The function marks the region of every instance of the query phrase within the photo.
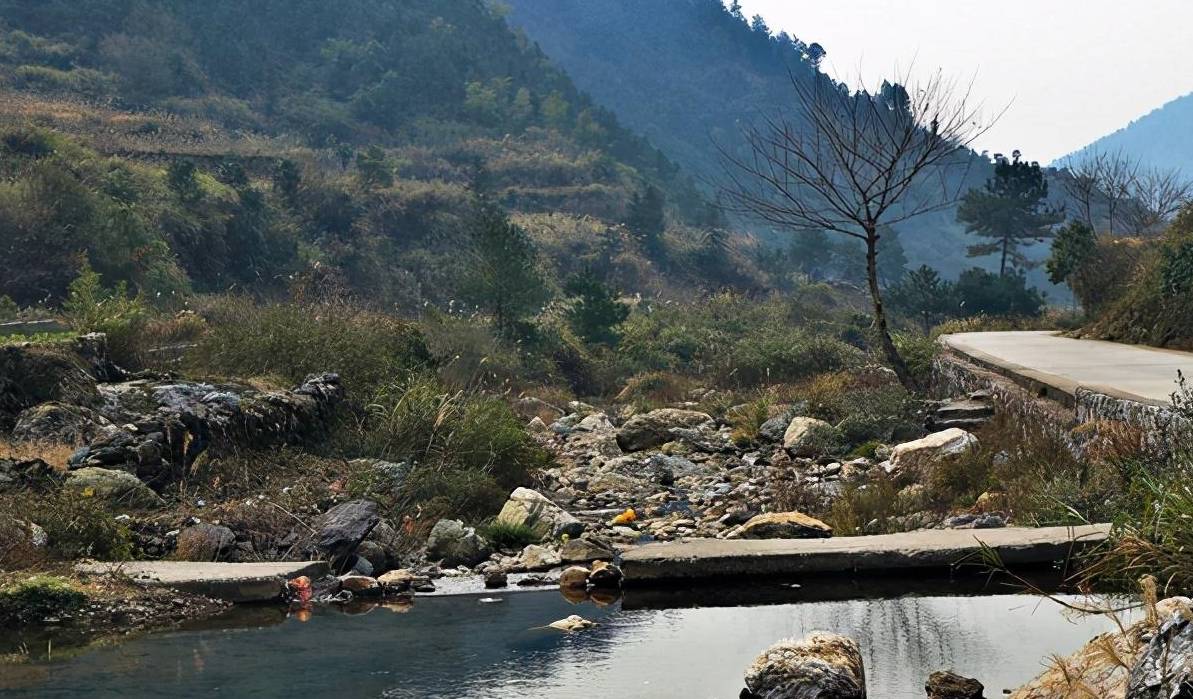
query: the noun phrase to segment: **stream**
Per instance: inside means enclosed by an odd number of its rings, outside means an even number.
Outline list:
[[[777,640],[819,630],[840,632],[856,638],[864,652],[870,696],[888,699],[922,699],[924,680],[934,670],[949,669],[982,680],[992,698],[1033,678],[1052,654],[1073,652],[1096,634],[1113,629],[1113,622],[1104,616],[1075,616],[1050,600],[1019,594],[967,595],[930,588],[908,592],[906,584],[868,590],[844,583],[818,590],[773,585],[748,591],[717,589],[679,593],[632,593],[603,607],[588,600],[574,605],[554,590],[418,598],[414,604],[369,605],[350,609],[324,607],[297,614],[273,607],[245,607],[180,630],[143,636],[57,660],[40,659],[0,668],[0,697],[269,697],[324,696],[408,698],[563,699],[599,696],[731,699],[741,690],[743,671],[761,650]],[[567,635],[543,626],[574,613],[600,623],[587,631]]]

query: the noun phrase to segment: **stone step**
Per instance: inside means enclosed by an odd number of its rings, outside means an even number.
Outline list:
[[[1074,527],[928,530],[886,535],[808,539],[734,540],[696,539],[622,547],[618,550],[626,584],[679,583],[718,579],[740,579],[752,577],[887,571],[949,567],[966,563],[981,564],[984,547],[994,552],[1006,567],[1019,567],[1046,564],[1067,559],[1079,548],[1105,542],[1111,525],[1099,524]]]
[[[134,583],[149,586],[159,586],[237,603],[276,601],[283,596],[286,580],[301,576],[316,578],[329,574],[329,567],[325,561],[229,563],[221,562],[146,561],[118,563],[81,563],[76,566],[76,571],[82,574],[95,575],[116,574],[126,576]]]

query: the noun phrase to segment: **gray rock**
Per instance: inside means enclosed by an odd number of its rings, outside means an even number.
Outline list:
[[[80,444],[92,441],[109,429],[113,428],[112,423],[96,411],[84,406],[72,405],[56,402],[49,402],[29,408],[19,414],[11,436],[18,441],[49,442],[68,444]]]
[[[503,571],[498,569],[487,571],[484,575],[483,582],[485,589],[494,589],[503,588],[508,585],[508,575]]]
[[[608,560],[613,558],[614,554],[612,547],[602,542],[586,538],[571,539],[564,543],[560,552],[561,560],[566,563],[585,563],[603,559]]]
[[[866,699],[865,677],[862,656],[856,643],[851,639],[839,635],[814,633],[801,641],[788,640],[777,643],[762,653],[745,673],[746,689],[741,696],[755,699]]]
[[[1164,622],[1130,671],[1125,699],[1193,699],[1193,621],[1178,613]]]
[[[452,567],[460,565],[473,566],[488,558],[492,550],[488,543],[472,527],[467,527],[459,520],[442,519],[435,524],[430,533],[427,543],[427,558],[431,560],[439,560],[446,566]]]
[[[622,425],[617,434],[617,441],[622,450],[629,452],[640,451],[661,445],[673,439],[672,429],[690,429],[700,427],[711,427],[715,424],[711,416],[702,412],[669,408],[651,411],[645,414],[633,416]]]
[[[549,570],[560,565],[562,561],[558,552],[544,546],[531,544],[525,547],[519,557],[519,564],[527,570],[532,572]]]
[[[530,527],[540,532],[542,536],[556,538],[565,534],[571,537],[576,537],[583,533],[585,525],[575,517],[535,490],[519,487],[512,492],[509,498],[495,520],[505,523]]]
[[[158,495],[135,476],[127,472],[93,467],[86,467],[69,472],[64,483],[64,488],[79,497],[93,497],[117,508],[152,509],[158,508],[166,504]]]
[[[355,500],[335,506],[322,515],[314,524],[315,534],[313,543],[321,554],[336,560],[341,560],[354,553],[359,545],[380,521],[379,508],[378,504],[370,500]]]
[[[815,418],[799,416],[792,419],[784,432],[783,441],[783,447],[796,456],[818,456],[818,448],[834,430],[833,426],[826,422]]]
[[[182,529],[178,534],[174,558],[178,560],[210,562],[224,560],[233,547],[236,538],[234,532],[227,527],[204,523],[199,523]]]

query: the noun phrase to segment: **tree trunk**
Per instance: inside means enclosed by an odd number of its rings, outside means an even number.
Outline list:
[[[1000,267],[1000,277],[1006,276],[1006,265],[1008,253],[1009,241],[1007,237],[1003,237],[1002,253]]]
[[[919,387],[893,342],[886,316],[879,285],[877,265],[877,246],[879,237],[875,228],[867,228],[867,278],[874,311],[874,326],[878,333],[883,352],[902,385],[910,391],[916,391]]]

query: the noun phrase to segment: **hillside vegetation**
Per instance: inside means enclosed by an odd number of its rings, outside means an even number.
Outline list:
[[[721,241],[705,231],[718,218],[674,165],[577,90],[536,48],[523,42],[481,2],[364,1],[344,3],[143,2],[110,0],[95,2],[0,3],[0,71],[5,183],[0,196],[5,293],[21,305],[62,298],[82,253],[109,283],[125,282],[157,299],[184,292],[248,288],[258,293],[285,290],[318,279],[406,309],[453,298],[469,219],[482,198],[530,216],[549,213],[569,219],[534,231],[597,230],[563,261],[575,266],[592,257],[630,255],[639,269],[667,260],[679,268],[689,252],[730,271],[738,254],[719,255]],[[758,284],[746,271],[720,273],[697,265],[677,284]],[[667,292],[668,283],[644,273],[628,280],[637,292]],[[634,209],[636,200],[653,202],[654,214]]]

